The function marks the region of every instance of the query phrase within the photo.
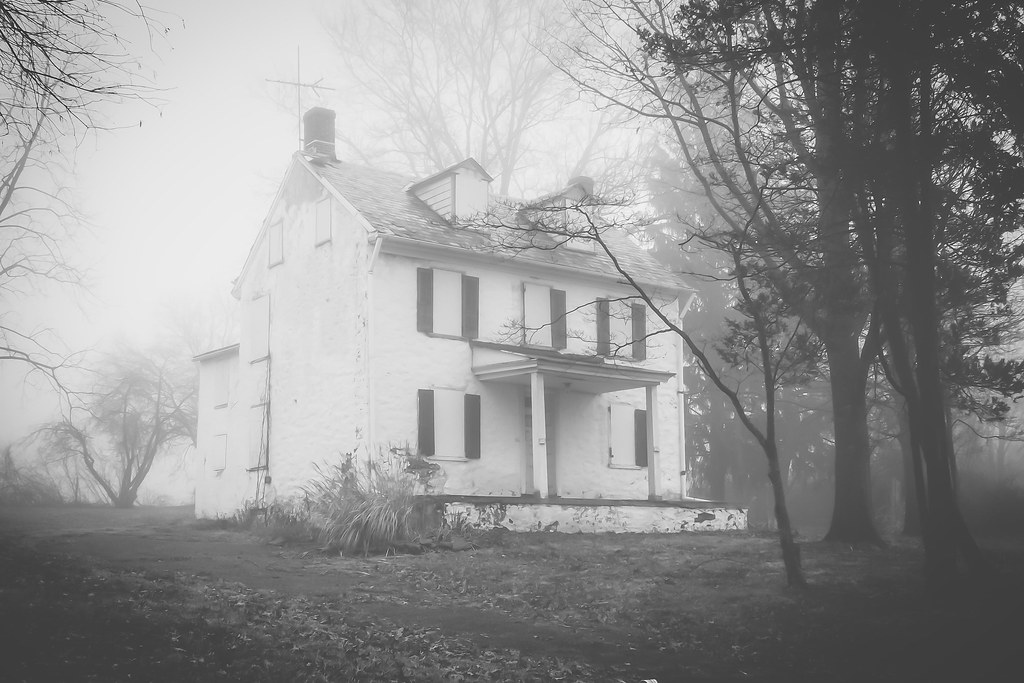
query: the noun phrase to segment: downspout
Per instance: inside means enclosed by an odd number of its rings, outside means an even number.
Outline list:
[[[676,372],[677,394],[678,448],[680,471],[680,490],[682,499],[687,500],[689,468],[687,451],[686,426],[686,417],[687,389],[684,379],[684,342],[677,334],[676,345]],[[679,328],[683,329],[684,319],[696,298],[696,293],[691,293],[684,303],[680,300],[678,322]]]
[[[374,348],[374,270],[383,242],[383,235],[376,233],[368,266],[367,288],[366,339],[365,353],[367,373],[367,446],[368,458],[372,461],[376,444],[375,401]]]

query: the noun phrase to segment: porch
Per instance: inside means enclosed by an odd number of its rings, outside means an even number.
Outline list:
[[[572,355],[557,351],[472,341],[473,373],[480,382],[519,392],[525,431],[525,448],[522,452],[520,494],[542,500],[643,499],[683,498],[685,468],[682,450],[670,443],[665,454],[662,448],[662,426],[659,416],[659,386],[674,377],[674,373],[643,367],[633,363],[608,361],[599,357]],[[581,472],[608,471],[603,483],[619,477],[619,484],[604,488],[593,475],[585,485],[579,481]],[[618,392],[633,392],[604,398]]]

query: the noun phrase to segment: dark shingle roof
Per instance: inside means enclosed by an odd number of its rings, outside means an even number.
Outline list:
[[[376,230],[388,235],[480,253],[490,252],[498,259],[506,260],[513,259],[574,269],[582,272],[615,274],[614,266],[607,255],[563,248],[544,248],[543,235],[533,240],[540,248],[514,249],[504,246],[509,240],[494,237],[497,231],[451,224],[439,216],[407,189],[413,181],[400,175],[341,162],[309,163],[311,168],[348,200]],[[607,230],[601,235],[626,271],[641,283],[673,288],[688,288],[680,276],[671,272],[620,230]]]

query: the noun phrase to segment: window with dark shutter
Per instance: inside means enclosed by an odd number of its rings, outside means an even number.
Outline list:
[[[430,333],[433,331],[433,273],[431,269],[425,268],[417,268],[417,330],[421,332]]]
[[[610,301],[603,299],[598,299],[596,303],[597,315],[597,355],[610,355],[611,351],[610,344]]]
[[[565,349],[567,345],[566,314],[566,294],[564,290],[550,289],[551,339],[552,347],[556,349]]]
[[[645,305],[634,303],[631,307],[632,333],[632,356],[634,360],[646,360],[646,342],[647,328],[646,309]]]
[[[465,436],[465,458],[470,459],[479,459],[481,455],[481,396],[472,394],[465,394],[464,430]]]
[[[418,451],[421,456],[433,456],[435,452],[434,405],[434,398],[432,390],[420,389],[418,393]]]
[[[646,414],[646,410],[638,409],[634,411],[634,438],[635,444],[634,448],[635,464],[640,467],[646,467],[648,463],[647,425]]]
[[[472,276],[462,275],[462,336],[468,339],[474,339],[478,337],[479,331],[479,278]]]

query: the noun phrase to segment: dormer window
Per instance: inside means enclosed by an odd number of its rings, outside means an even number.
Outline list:
[[[446,220],[454,222],[467,219],[488,209],[489,197],[489,184],[492,178],[476,161],[470,158],[431,176],[423,179],[409,186],[408,191],[423,201],[436,213]]]

